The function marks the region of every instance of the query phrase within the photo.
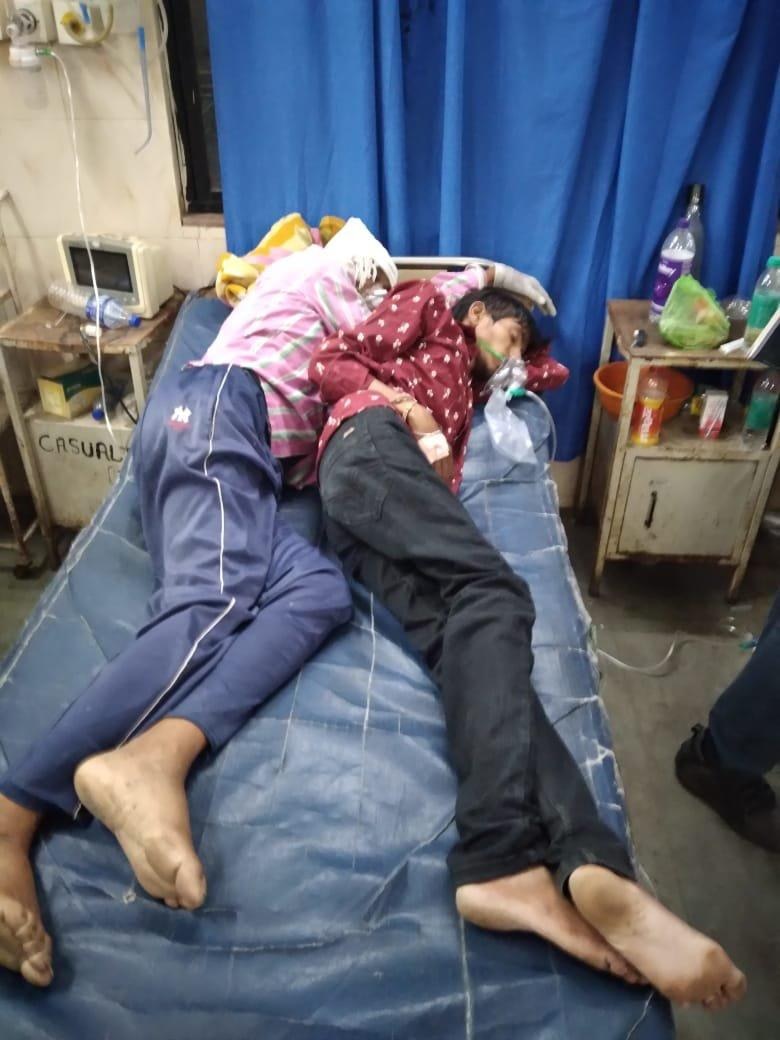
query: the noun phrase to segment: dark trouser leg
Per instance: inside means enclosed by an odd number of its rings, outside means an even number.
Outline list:
[[[593,857],[621,872],[631,871],[625,853],[616,837],[600,822],[579,771],[539,706],[530,681],[532,664],[531,639],[534,611],[527,586],[479,533],[465,510],[428,465],[401,421],[388,410],[369,410],[346,424],[329,445],[321,466],[320,480],[330,540],[349,569],[394,611],[426,661],[441,690],[451,754],[459,783],[456,814],[460,840],[449,858],[455,885],[501,877],[545,861],[556,867],[569,857],[568,832],[583,846],[586,834],[595,835]],[[543,805],[537,789],[549,774],[555,780]],[[572,820],[562,821],[555,807],[564,793]]]
[[[546,863],[555,873],[558,886],[568,895],[568,879],[576,868],[587,864],[604,866],[618,874],[633,879],[635,875],[629,854],[614,832],[600,819],[594,800],[577,765],[554,726],[549,722],[539,699],[534,697],[534,743],[536,790],[542,820],[550,839]]]
[[[780,592],[774,602],[755,651],[740,673],[714,704],[709,717],[709,731],[720,761],[728,769],[758,775],[765,774],[780,761]]]

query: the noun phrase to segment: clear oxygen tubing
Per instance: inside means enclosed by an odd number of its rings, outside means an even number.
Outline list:
[[[94,261],[86,229],[83,205],[80,164],[77,142],[76,124],[71,83],[66,64],[58,54],[50,48],[42,46],[36,48],[36,54],[42,57],[51,57],[57,62],[65,79],[71,135],[71,140],[75,164],[75,176],[77,205],[82,235],[89,262],[92,285],[96,301],[100,300]],[[101,339],[102,331],[98,320],[97,324],[95,345],[97,358],[97,364],[101,393],[101,402],[103,407],[106,425],[110,436],[116,442],[109,416],[106,402],[105,385],[102,370]]]

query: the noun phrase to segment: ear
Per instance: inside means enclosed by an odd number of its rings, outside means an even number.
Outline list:
[[[481,301],[476,301],[471,304],[467,313],[465,324],[475,327],[486,313],[485,304]]]

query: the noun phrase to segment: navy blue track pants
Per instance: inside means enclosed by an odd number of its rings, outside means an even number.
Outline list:
[[[263,703],[304,664],[331,631],[352,614],[349,588],[339,568],[280,519],[277,510],[282,481],[280,467],[270,452],[266,403],[254,375],[236,366],[208,366],[171,371],[152,394],[134,439],[134,466],[139,488],[143,531],[158,583],[150,605],[152,617],[120,655],[109,661],[90,685],[0,781],[0,792],[24,807],[42,811],[58,808],[71,814],[79,809],[72,778],[78,764],[89,755],[120,746],[165,716],[188,719],[202,730],[213,750],[220,748]]]

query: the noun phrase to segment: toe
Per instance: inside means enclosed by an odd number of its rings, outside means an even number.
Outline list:
[[[720,992],[705,999],[702,1003],[705,1008],[711,1011],[719,1011],[725,1008],[729,1002]]]
[[[51,982],[53,978],[53,973],[49,956],[46,953],[42,952],[30,958],[25,959],[20,966],[20,971],[25,980],[35,986],[44,987],[48,986]]]
[[[27,942],[35,938],[40,926],[40,918],[34,915],[29,911],[25,910],[24,915],[20,922],[19,926],[13,929],[15,935],[20,942]]]
[[[745,975],[741,972],[735,969],[734,975],[722,988],[723,995],[730,1001],[737,1001],[743,998],[747,989],[747,981]]]
[[[181,907],[190,910],[195,910],[203,904],[206,896],[206,879],[201,865],[197,857],[193,856],[180,866],[176,876],[176,893]]]
[[[22,931],[17,932],[17,938],[20,943],[23,950],[26,954],[31,955],[41,950],[45,945],[48,937],[40,920],[36,920],[34,925],[27,927]]]
[[[201,864],[189,841],[178,835],[148,843],[146,850],[146,859],[156,876],[157,883],[165,890],[160,893],[167,903],[170,898],[180,907],[190,910],[198,908],[204,902],[206,891],[206,883]]]
[[[603,969],[630,984],[636,984],[640,981],[640,976],[634,967],[621,955],[616,951],[610,947],[604,956]]]

